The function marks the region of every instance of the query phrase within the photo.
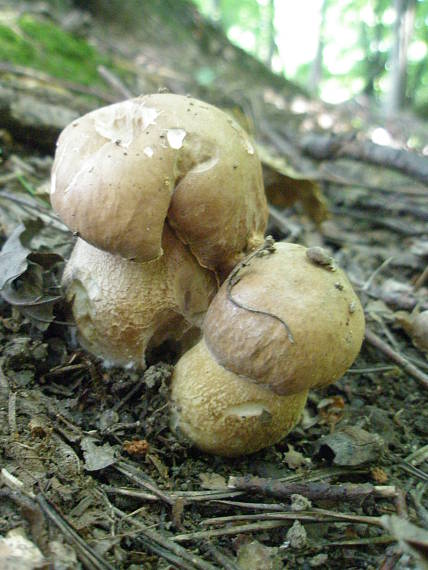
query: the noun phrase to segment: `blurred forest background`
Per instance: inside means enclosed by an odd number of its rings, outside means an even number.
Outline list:
[[[285,0],[194,0],[202,12],[223,28],[230,40],[253,55],[275,72],[294,81],[313,94],[318,94],[327,102],[338,103],[357,95],[367,95],[391,113],[406,107],[428,117],[428,2],[421,0],[304,0],[289,3]]]

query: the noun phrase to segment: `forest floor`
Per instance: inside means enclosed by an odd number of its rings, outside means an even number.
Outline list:
[[[211,64],[226,49],[231,65],[239,55],[208,29],[207,61],[191,79],[173,58],[173,32],[164,31],[160,47],[151,36],[145,49],[104,36],[100,25],[79,11],[53,20],[58,29],[85,22],[85,33],[105,56],[96,65],[112,64],[103,84],[82,84],[46,83],[45,71],[11,60],[0,72],[0,101],[8,115],[7,129],[1,129],[0,198],[1,243],[10,244],[0,257],[0,278],[13,266],[22,272],[12,287],[5,287],[0,303],[0,536],[0,558],[22,538],[35,545],[27,565],[23,560],[7,568],[116,569],[214,568],[259,570],[290,568],[369,569],[418,568],[418,554],[428,559],[428,359],[411,341],[411,316],[428,309],[428,211],[427,186],[388,165],[384,168],[345,157],[317,161],[307,157],[294,141],[324,121],[338,137],[356,129],[363,140],[384,124],[362,101],[336,108],[321,105],[266,76],[260,88],[238,85],[237,72],[225,67],[236,84],[225,82],[221,92]],[[60,321],[69,319],[56,289],[62,267],[74,240],[48,209],[47,192],[55,136],[67,118],[126,95],[160,87],[185,92],[247,112],[263,159],[266,185],[271,202],[270,232],[276,239],[326,247],[348,274],[364,306],[369,331],[357,361],[339,382],[323,391],[312,392],[300,424],[279,444],[247,457],[225,459],[204,454],[178,438],[169,430],[168,383],[176,355],[173,346],[164,346],[151,355],[146,372],[107,367],[77,346],[74,326]],[[389,122],[389,130],[407,153],[411,137],[417,150],[427,145],[428,131],[424,123],[406,115]],[[199,20],[190,22],[187,70],[198,51],[204,28]],[[26,20],[26,39],[38,37]],[[12,102],[24,101],[25,111],[12,110]],[[46,13],[35,13],[33,21],[45,21]],[[288,124],[293,135],[288,139],[281,129]],[[250,63],[244,72],[255,78]],[[29,106],[28,97],[37,99],[37,105]]]

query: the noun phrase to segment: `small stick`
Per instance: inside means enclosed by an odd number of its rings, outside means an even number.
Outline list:
[[[194,540],[207,540],[215,537],[235,535],[243,533],[261,532],[280,527],[290,525],[289,520],[266,520],[260,522],[215,529],[204,531],[199,531],[172,536],[171,540],[175,542],[186,542]]]
[[[311,522],[318,523],[343,521],[352,522],[358,524],[370,524],[383,528],[380,517],[364,516],[340,513],[324,509],[314,509],[309,511],[292,512],[288,511],[264,513],[235,515],[206,519],[201,522],[202,525],[217,525],[242,520],[288,520],[292,521],[297,520],[307,522]]]
[[[114,88],[117,93],[121,96],[124,96],[127,100],[135,96],[131,92],[113,72],[102,65],[97,66],[97,70],[100,75],[110,86]]]
[[[242,567],[237,565],[233,559],[226,555],[219,549],[208,543],[203,545],[203,550],[210,554],[215,561],[221,565],[220,567],[225,570],[242,570]]]
[[[11,435],[13,435],[17,433],[16,413],[16,392],[13,392],[9,394],[8,406],[8,418],[9,428]]]
[[[366,340],[373,346],[382,352],[391,360],[401,367],[421,384],[424,388],[428,389],[428,376],[425,374],[414,365],[409,362],[409,361],[394,350],[377,335],[366,326],[365,336]]]
[[[226,489],[225,491],[178,491],[172,492],[168,495],[174,499],[185,499],[186,503],[194,502],[219,501],[225,498],[233,497],[242,495],[242,492],[238,491],[234,492]],[[131,489],[112,486],[104,486],[104,491],[108,494],[114,494],[139,498],[143,500],[157,501],[161,498],[154,494],[141,491],[135,489]]]
[[[126,521],[133,524],[143,534],[145,539],[152,541],[188,562],[192,564],[200,570],[218,570],[216,567],[196,555],[189,552],[184,548],[174,542],[169,538],[152,529],[150,529],[140,522],[130,518]],[[117,514],[122,518],[127,514],[116,507],[113,507],[113,512]]]
[[[349,483],[334,485],[322,482],[310,483],[283,483],[278,480],[247,476],[245,477],[229,477],[228,488],[230,488],[265,494],[280,498],[288,498],[293,494],[299,494],[304,496],[311,500],[352,501],[362,501],[369,496],[395,498],[397,494],[396,488],[392,486],[374,486],[368,483],[362,484],[355,484]]]
[[[171,506],[173,506],[176,501],[168,494],[161,490],[153,484],[134,474],[127,469],[122,462],[118,464],[111,466],[116,469],[120,473],[124,475],[138,485],[144,488],[158,497]]]
[[[40,492],[35,498],[36,501],[47,518],[51,520],[61,531],[67,539],[71,541],[81,560],[86,567],[96,570],[114,570],[114,568],[86,543],[83,539],[63,517],[57,510],[52,503],[45,498]]]
[[[382,535],[384,536],[379,536],[368,538],[351,539],[349,540],[331,542],[327,542],[322,546],[331,547],[339,547],[356,546],[360,546],[380,544],[388,544],[396,542],[395,538],[389,535]]]
[[[428,278],[428,264],[427,266],[422,273],[416,280],[413,287],[414,291],[416,291],[422,287],[427,282]]]

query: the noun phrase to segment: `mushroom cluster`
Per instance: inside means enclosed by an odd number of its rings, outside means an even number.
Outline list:
[[[88,350],[115,364],[133,364],[144,367],[146,350],[168,339],[179,340],[192,326],[198,328],[218,285],[242,257],[262,243],[267,221],[267,206],[263,186],[261,166],[250,138],[232,118],[215,107],[189,97],[169,94],[157,94],[140,97],[95,110],[70,124],[59,136],[52,173],[51,202],[54,209],[79,238],[64,275],[67,299],[71,302],[81,342]]]
[[[167,94],[157,94],[132,99],[91,112],[66,127],[59,139],[52,174],[51,202],[55,210],[79,237],[64,273],[63,281],[83,346],[113,364],[144,366],[147,351],[167,339],[184,340],[202,328],[202,338],[182,355],[173,372],[171,391],[171,424],[204,451],[226,456],[235,456],[256,451],[281,440],[299,420],[309,389],[333,383],[345,372],[359,352],[364,332],[363,310],[345,275],[323,250],[265,240],[267,209],[260,163],[250,138],[233,119],[215,107],[189,97]]]

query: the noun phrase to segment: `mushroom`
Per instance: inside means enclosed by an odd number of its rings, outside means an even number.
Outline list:
[[[189,97],[169,94],[158,94],[140,97],[95,110],[70,124],[59,137],[52,173],[51,200],[54,209],[80,238],[66,268],[63,281],[70,301],[82,343],[88,350],[116,364],[134,364],[144,366],[146,350],[168,338],[179,339],[192,326],[198,327],[219,282],[242,257],[262,243],[267,220],[267,206],[263,186],[261,166],[250,138],[232,118],[215,107]]]
[[[251,453],[282,439],[297,422],[304,407],[309,389],[328,385],[341,377],[357,356],[362,343],[364,332],[364,317],[361,305],[344,273],[324,250],[286,243],[276,243],[268,238],[264,245],[239,264],[222,285],[211,304],[205,317],[202,340],[178,360],[172,379],[172,425],[204,451],[225,456],[234,456]]]
[[[163,255],[155,260],[143,263],[131,261],[100,250],[79,238],[64,271],[63,281],[77,327],[81,344],[89,351],[104,359],[108,363],[118,365],[133,365],[144,369],[146,352],[167,339],[181,341],[194,326],[200,329],[204,315],[217,288],[213,273],[201,267],[187,249],[166,226],[162,240]]]
[[[54,209],[68,226],[84,240],[102,250],[134,261],[149,261],[161,256],[163,231],[166,221],[178,238],[188,246],[200,265],[224,275],[247,253],[262,243],[268,214],[263,186],[261,166],[253,144],[247,134],[230,116],[213,106],[189,97],[171,94],[155,94],[135,98],[96,110],[78,119],[65,128],[59,138],[52,172],[51,201]]]

